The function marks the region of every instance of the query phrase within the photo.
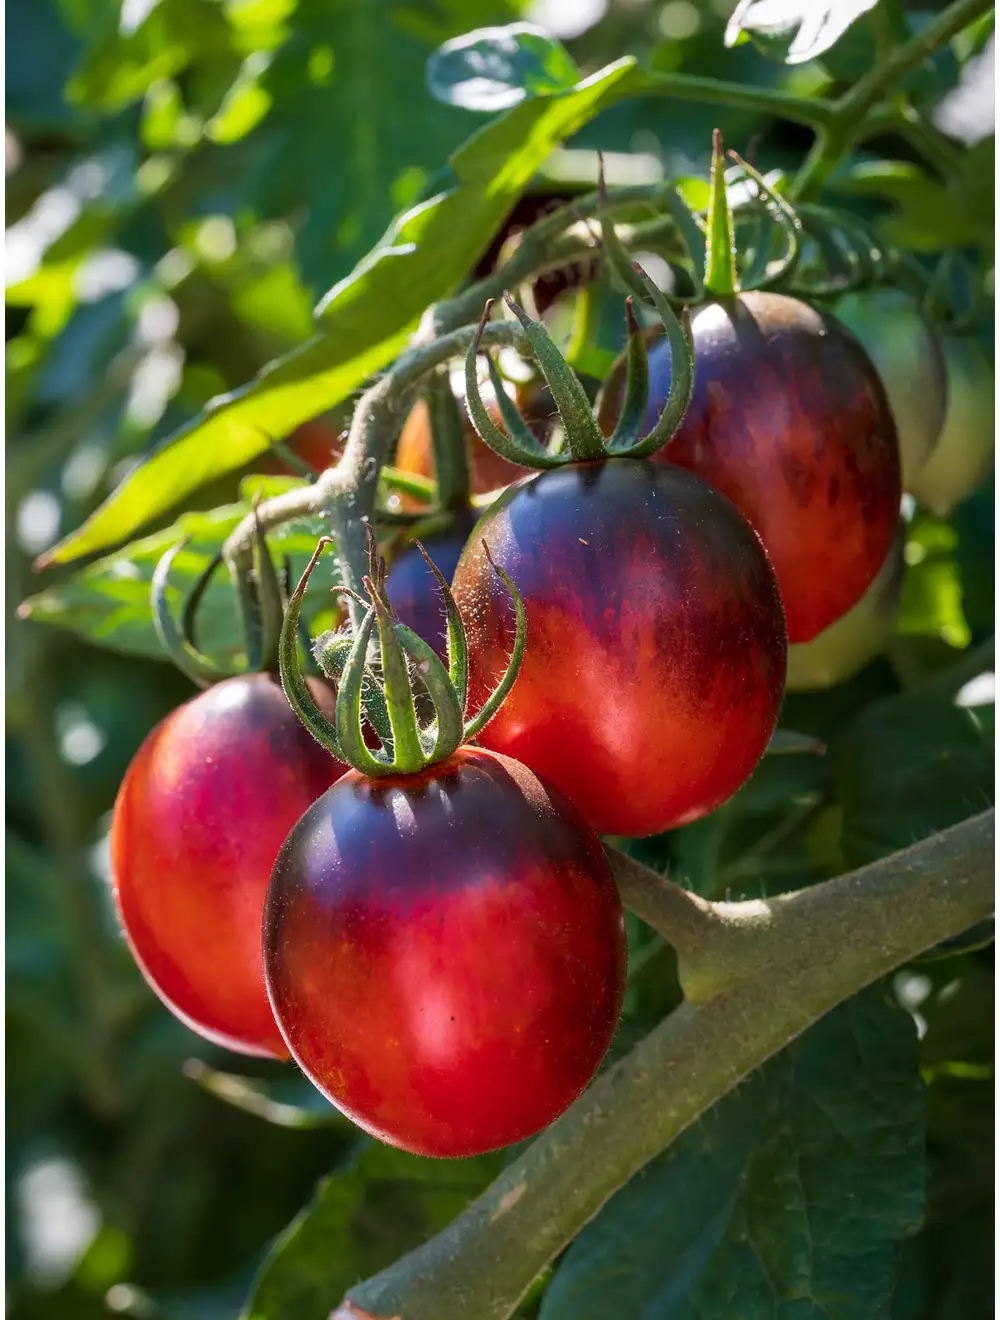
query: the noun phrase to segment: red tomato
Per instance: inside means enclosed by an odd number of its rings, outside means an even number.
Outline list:
[[[317,471],[323,470],[339,459],[343,451],[345,438],[334,426],[321,417],[299,425],[290,440],[291,447],[297,455]]]
[[[483,745],[521,760],[573,799],[596,831],[637,837],[656,833],[698,819],[730,797],[754,769],[774,730],[782,698],[786,658],[785,628],[775,577],[758,539],[734,507],[702,480],[676,467],[622,459],[560,467],[510,488],[479,521],[455,574],[454,592],[469,633],[472,709],[482,702],[502,671],[515,637],[510,603],[482,548],[483,538],[524,597],[529,628],[521,671],[502,709],[478,737]]]
[[[267,883],[280,846],[297,819],[346,770],[315,742],[295,717],[274,675],[256,674],[226,679],[178,708],[148,735],[130,766],[116,799],[111,830],[111,856],[116,900],[128,942],[148,982],[164,1002],[187,1025],[213,1042],[243,1053],[287,1057],[287,1049],[271,1014],[262,973],[261,922]],[[317,702],[332,719],[334,709],[333,691],[317,680],[307,680]]]
[[[731,499],[759,533],[776,572],[784,605],[790,642],[805,642],[818,635],[860,599],[884,562],[895,534],[901,495],[899,452],[894,422],[882,384],[860,344],[831,317],[798,300],[774,293],[753,292],[705,304],[692,316],[696,389],[684,422],[656,459],[691,469]],[[647,428],[660,413],[670,384],[669,349],[661,339],[650,352],[650,399]],[[609,377],[598,411],[603,427],[609,434],[621,405],[621,370]]]
[[[560,1114],[588,1084],[609,1046],[622,1005],[626,945],[620,901],[601,844],[569,803],[518,762],[464,747],[448,760],[415,775],[370,780],[352,770],[302,817],[284,845],[274,868],[264,916],[264,967],[274,1012],[296,1061],[331,1101],[369,1133],[405,1150],[440,1157],[472,1156],[532,1136]]]

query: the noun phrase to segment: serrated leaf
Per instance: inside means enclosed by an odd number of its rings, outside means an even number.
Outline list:
[[[89,520],[50,551],[47,562],[66,562],[122,541],[148,522],[178,505],[193,490],[226,472],[245,465],[299,425],[340,402],[402,349],[425,308],[454,289],[489,243],[513,203],[554,147],[627,90],[635,62],[627,58],[604,69],[565,94],[525,101],[476,133],[450,159],[456,183],[432,200],[400,216],[374,251],[326,296],[319,310],[323,329],[306,344],[269,365],[252,383],[220,399],[126,478]]]
[[[503,1154],[458,1161],[431,1160],[365,1141],[343,1168],[319,1184],[315,1197],[271,1248],[241,1320],[326,1320],[347,1289],[438,1231],[493,1179],[502,1166]]]
[[[994,774],[991,752],[972,713],[953,705],[947,698],[914,694],[885,699],[867,708],[832,748],[836,791],[843,811],[841,847],[847,866],[860,866],[900,849],[986,809],[993,800]]]
[[[727,25],[724,40],[728,48],[750,37],[766,54],[787,64],[799,64],[818,57],[835,44],[853,22],[874,7],[878,0],[741,0]]]
[[[760,1068],[615,1195],[570,1247],[545,1296],[541,1320],[603,1320],[618,1315],[674,1320],[883,1320],[892,1297],[896,1243],[921,1223],[924,1190],[923,1089],[918,1069],[916,1034],[911,1020],[876,986],[834,1010],[774,1059]]]
[[[173,562],[168,597],[176,616],[192,586],[250,507],[249,502],[222,507],[209,513],[187,513],[166,529],[128,545],[90,565],[62,583],[26,600],[21,607],[22,617],[66,628],[94,643],[128,654],[165,659],[154,629],[150,589],[153,572],[164,552],[186,535],[191,541]],[[225,570],[220,567],[213,576],[197,615],[197,642],[200,649],[221,664],[229,664],[242,653],[243,643],[234,591]],[[298,578],[325,529],[321,519],[309,518],[285,524],[268,533],[268,544],[277,563],[286,555],[291,556],[293,578]],[[318,571],[311,580],[302,611],[307,623],[319,613],[332,607],[330,571]],[[295,483],[282,479],[270,479],[284,489]],[[332,554],[322,562],[333,565]]]
[[[547,95],[572,88],[579,78],[579,71],[566,49],[541,29],[531,24],[522,23],[478,29],[446,42],[432,54],[427,64],[427,86],[437,101],[474,111],[493,113],[512,107],[529,96]]]

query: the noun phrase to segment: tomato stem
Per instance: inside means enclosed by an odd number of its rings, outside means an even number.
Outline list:
[[[707,292],[716,297],[730,297],[737,292],[737,285],[732,215],[729,203],[725,175],[725,160],[721,134],[717,128],[713,133],[713,147],[707,227],[708,237],[704,283]]]

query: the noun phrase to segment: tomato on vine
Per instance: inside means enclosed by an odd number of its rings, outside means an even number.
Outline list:
[[[448,616],[448,669],[426,642],[392,616],[382,573],[373,561],[358,634],[330,634],[317,643],[317,657],[340,684],[334,724],[313,702],[298,667],[294,640],[301,594],[325,542],[321,543],[290,603],[283,634],[281,673],[289,699],[319,742],[354,767],[305,813],[284,843],[274,867],[264,916],[264,964],[273,1011],[292,1055],[315,1085],[362,1128],[394,1146],[426,1155],[457,1157],[484,1152],[531,1136],[557,1117],[589,1082],[606,1052],[621,1009],[626,946],[620,901],[600,842],[574,806],[523,764],[462,743],[479,734],[511,686],[524,647],[525,613],[509,578],[499,570],[519,617],[511,666],[475,717],[467,719],[466,638],[446,581],[437,574]],[[430,724],[417,720],[413,685],[416,673],[435,714]],[[365,714],[382,743],[372,751],[361,736],[362,692]],[[380,681],[370,674],[369,644],[378,625]]]

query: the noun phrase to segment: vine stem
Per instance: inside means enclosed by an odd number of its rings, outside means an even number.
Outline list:
[[[819,189],[855,141],[886,129],[886,115],[876,105],[880,98],[971,22],[991,7],[989,0],[955,0],[923,30],[898,47],[888,58],[875,66],[829,107],[831,112],[826,122],[818,125],[816,138],[807,159],[791,185],[791,200],[801,200]],[[921,133],[917,128],[918,145],[925,154],[929,143],[940,161],[939,139]],[[897,127],[912,139],[914,135],[913,125],[901,117]]]
[[[621,1185],[750,1073],[835,1006],[921,952],[987,918],[993,909],[994,814],[991,810],[862,869],[804,890],[750,903],[709,903],[685,892],[613,848],[607,850],[625,901],[675,945],[686,1000],[627,1056],[607,1071],[441,1234],[352,1290],[330,1320],[502,1320],[510,1315],[533,1280]]]

